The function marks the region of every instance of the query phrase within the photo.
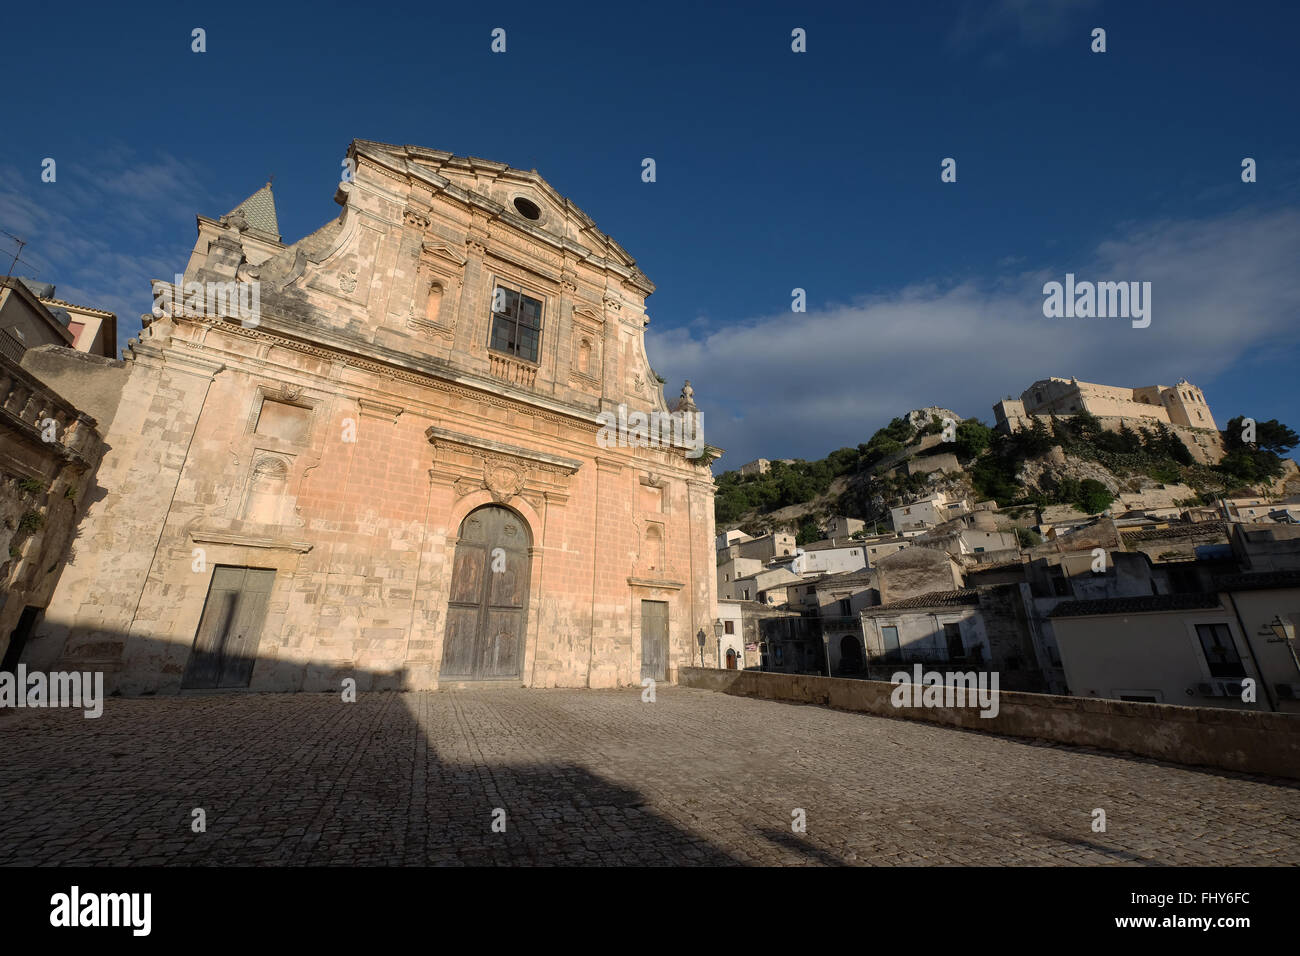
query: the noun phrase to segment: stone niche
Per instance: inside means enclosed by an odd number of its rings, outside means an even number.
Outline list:
[[[241,514],[242,520],[265,525],[279,525],[287,523],[292,512],[292,503],[288,495],[288,482],[292,466],[292,458],[286,455],[259,451],[255,452]]]

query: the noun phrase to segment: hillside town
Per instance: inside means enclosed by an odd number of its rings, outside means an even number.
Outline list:
[[[800,544],[793,529],[750,534],[733,527],[717,534],[717,635],[719,659],[729,668],[886,680],[913,666],[999,672],[1003,689],[1121,700],[1300,713],[1300,659],[1295,635],[1300,618],[1300,486],[1294,461],[1283,459],[1283,474],[1260,495],[1201,497],[1187,484],[1146,480],[1135,490],[1120,489],[1092,514],[1076,505],[1009,504],[972,499],[949,480],[963,471],[938,430],[882,466],[928,477],[939,489],[908,495],[889,507],[887,527],[835,513],[817,524],[820,537]],[[1225,456],[1224,443],[1202,391],[1188,382],[1131,390],[1056,378],[1036,382],[1019,397],[995,405],[996,428],[1007,436],[1085,413],[1113,432],[1157,422],[1174,431],[1197,462],[1213,466]],[[743,474],[766,474],[772,462],[761,459],[738,469]],[[1062,448],[1053,445],[1042,458],[1064,468]]]

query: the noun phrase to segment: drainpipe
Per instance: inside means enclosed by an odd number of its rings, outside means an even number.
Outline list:
[[[1265,697],[1272,711],[1278,712],[1279,708],[1270,692],[1268,683],[1260,666],[1250,638],[1249,632],[1246,628],[1230,592],[1224,591],[1223,595],[1231,606],[1247,647],[1251,659],[1263,688]]]

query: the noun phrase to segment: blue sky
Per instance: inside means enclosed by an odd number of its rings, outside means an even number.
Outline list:
[[[648,354],[673,394],[691,378],[710,441],[729,450],[722,468],[757,457],[815,457],[864,440],[891,416],[932,403],[992,421],[991,404],[1053,374],[1115,385],[1170,384],[1184,376],[1203,388],[1221,426],[1238,413],[1300,426],[1296,387],[1300,342],[1300,168],[1295,43],[1300,21],[1296,3],[1049,0],[933,1],[897,4],[598,5],[258,4],[25,5],[8,13],[0,60],[8,90],[5,146],[0,152],[0,229],[28,240],[17,272],[54,282],[63,298],[116,310],[125,342],[150,306],[149,279],[182,270],[195,237],[194,214],[222,215],[274,174],[282,235],[293,242],[333,218],[340,160],[353,137],[422,145],[537,169],[627,249],[659,288],[649,301]],[[1083,279],[1152,281],[1152,326],[1137,330],[1121,319],[1044,319],[1042,285],[1069,272]],[[1107,29],[1107,53],[1090,52],[1092,28]],[[942,158],[957,159],[957,183],[940,182]],[[1241,159],[1258,161],[1258,182],[1241,183]],[[490,53],[492,28],[506,29],[507,53]],[[792,288],[807,290],[808,312],[790,312]],[[42,158],[56,158],[57,182],[40,182]],[[207,53],[191,53],[192,28],[206,29]],[[791,52],[793,28],[807,30],[807,53]],[[657,182],[641,182],[642,158],[656,159]]]

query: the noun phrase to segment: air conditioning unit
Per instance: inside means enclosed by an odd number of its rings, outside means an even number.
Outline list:
[[[1216,686],[1216,696],[1234,697],[1238,698],[1242,697],[1243,687],[1242,681],[1231,681],[1222,680],[1213,682]]]

